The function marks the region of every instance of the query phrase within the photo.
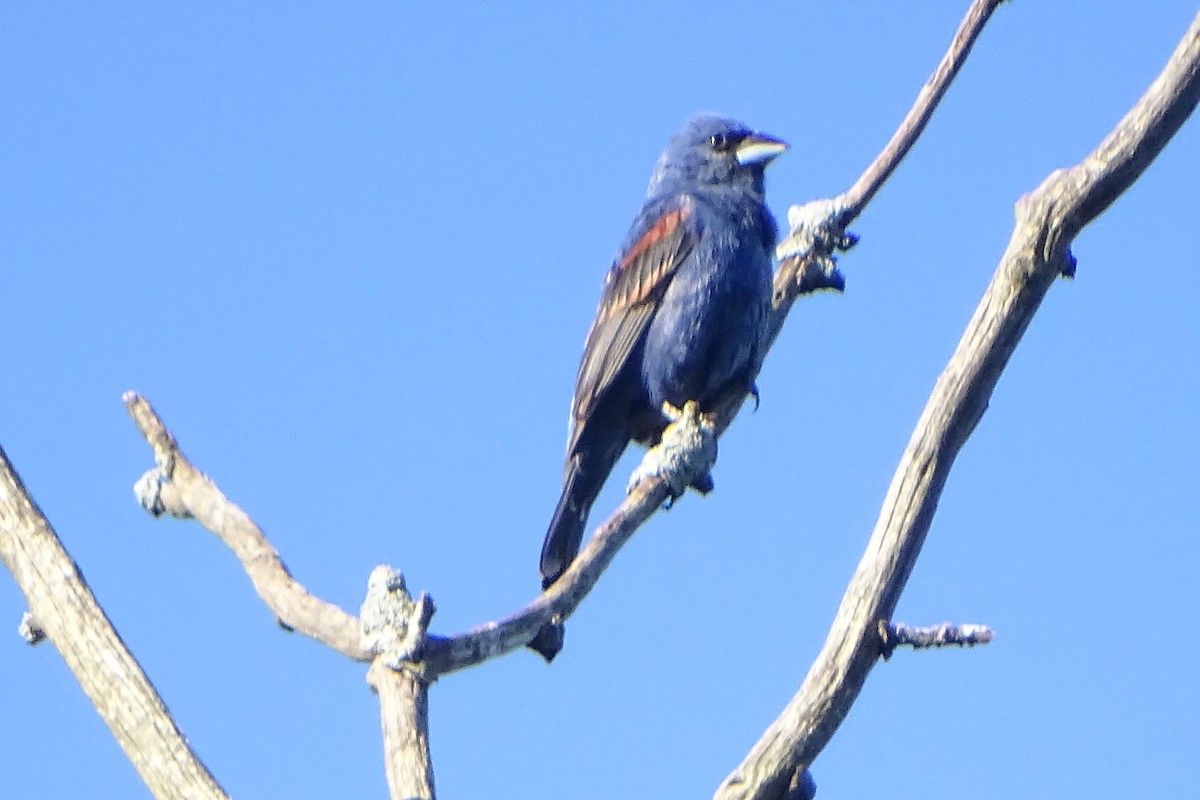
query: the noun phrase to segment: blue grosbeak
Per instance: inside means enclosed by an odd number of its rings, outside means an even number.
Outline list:
[[[764,169],[787,145],[726,118],[705,115],[692,118],[672,139],[654,167],[646,201],[606,278],[597,316],[588,333],[574,395],[562,491],[542,548],[540,567],[543,589],[556,582],[578,553],[589,511],[609,473],[630,441],[654,445],[668,422],[661,410],[664,401],[678,407],[694,399],[705,413],[742,401],[752,392],[762,361],[771,295],[772,257],[777,235],[776,223],[764,203]],[[562,646],[562,627],[548,624],[530,645],[550,661]]]

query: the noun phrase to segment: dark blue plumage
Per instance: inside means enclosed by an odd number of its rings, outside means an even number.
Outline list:
[[[696,399],[704,412],[742,401],[751,392],[761,364],[771,293],[772,257],[777,225],[764,204],[764,168],[786,145],[734,121],[714,116],[692,118],[672,139],[656,164],[648,190],[648,197],[606,278],[599,309],[587,337],[574,395],[562,493],[543,546],[540,566],[543,589],[556,581],[578,552],[590,507],[629,440],[654,445],[667,422],[660,409],[665,401],[677,407]],[[532,646],[550,659],[561,645],[561,629],[544,631]]]

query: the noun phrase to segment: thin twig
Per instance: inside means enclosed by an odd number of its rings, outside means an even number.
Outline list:
[[[934,626],[916,627],[905,624],[879,621],[879,634],[881,641],[881,655],[887,661],[898,647],[909,647],[915,650],[954,647],[973,647],[988,644],[994,640],[994,631],[986,625],[972,624],[955,625],[949,622]]]
[[[852,186],[835,200],[843,209],[837,222],[842,229],[848,227],[858,216],[892,174],[920,136],[949,87],[966,61],[978,37],[993,13],[1004,0],[975,0],[956,32],[953,41],[932,75],[920,91],[912,107],[886,146]]]
[[[922,133],[949,87],[966,61],[976,41],[995,10],[1005,0],[975,0],[957,30],[950,46],[897,130],[881,152],[847,191],[834,198],[794,207],[788,212],[792,231],[776,250],[780,265],[774,277],[775,308],[769,333],[770,343],[776,338],[796,297],[818,289],[843,287],[841,276],[836,273],[834,253],[851,247],[856,239],[845,232],[899,165]]]

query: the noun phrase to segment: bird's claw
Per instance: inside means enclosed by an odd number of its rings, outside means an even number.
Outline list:
[[[855,246],[859,242],[860,237],[852,232],[846,231],[837,242],[834,244],[839,252],[847,252]]]
[[[803,205],[793,205],[788,212],[789,234],[777,248],[777,257],[781,260],[790,256],[801,255],[815,246],[827,252],[845,252],[857,243],[859,237],[844,230],[842,217],[849,208],[841,201],[835,198],[812,201]]]
[[[710,471],[717,457],[716,420],[710,415],[701,413],[697,402],[689,401],[680,409],[664,403],[662,411],[671,422],[663,432],[660,442],[649,450],[631,477],[627,490],[631,491],[644,480],[662,477],[668,482],[670,497],[667,504],[668,509],[689,487],[705,495],[715,487]]]
[[[780,264],[774,279],[773,300],[776,306],[790,298],[824,289],[844,291],[845,279],[837,268],[837,253],[849,251],[858,241],[858,236],[843,229],[840,220],[847,207],[836,199],[825,199],[791,207],[788,214],[790,233],[776,248],[776,257]]]

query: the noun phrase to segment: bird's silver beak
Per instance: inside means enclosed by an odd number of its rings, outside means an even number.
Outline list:
[[[776,157],[789,149],[788,145],[782,141],[766,135],[756,133],[748,136],[740,143],[735,151],[735,156],[740,164],[744,166],[759,164],[765,165],[769,163]]]

